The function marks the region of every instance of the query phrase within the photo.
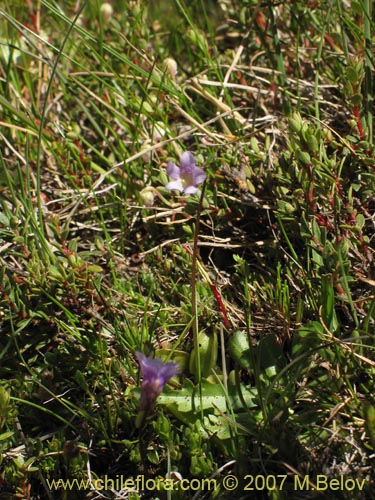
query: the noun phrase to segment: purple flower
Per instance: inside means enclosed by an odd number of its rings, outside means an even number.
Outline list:
[[[170,378],[180,372],[178,364],[170,362],[168,363],[164,363],[159,359],[155,359],[151,357],[147,357],[137,350],[136,355],[140,364],[142,377],[143,377],[141,392],[140,406],[140,410],[148,411],[153,408],[157,398]]]
[[[204,171],[196,166],[196,162],[194,156],[190,151],[185,151],[180,158],[181,167],[176,166],[174,162],[169,162],[166,170],[168,175],[175,180],[168,183],[165,187],[169,190],[177,190],[186,194],[195,194],[197,191],[197,185],[201,184],[206,179],[206,175]]]

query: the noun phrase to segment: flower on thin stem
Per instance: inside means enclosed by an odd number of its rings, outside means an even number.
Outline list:
[[[187,195],[190,194],[195,194],[198,190],[196,185],[203,183],[206,178],[205,172],[200,168],[196,166],[196,162],[194,156],[189,150],[181,154],[180,161],[181,166],[179,168],[174,162],[169,162],[166,170],[168,175],[174,180],[168,183],[165,187],[169,190],[177,190]]]
[[[142,381],[140,402],[139,409],[139,413],[137,419],[137,426],[140,427],[146,415],[154,407],[157,398],[170,378],[180,373],[180,370],[178,364],[172,362],[164,363],[162,360],[149,357],[138,351],[135,353],[140,364],[143,381]]]

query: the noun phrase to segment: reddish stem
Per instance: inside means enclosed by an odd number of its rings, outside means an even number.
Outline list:
[[[213,293],[218,304],[220,310],[223,316],[223,319],[225,327],[229,330],[231,329],[231,324],[228,317],[225,306],[219,293],[214,284],[209,283],[211,289]]]
[[[354,106],[353,108],[353,112],[356,119],[356,122],[359,135],[361,141],[365,140],[365,135],[361,122],[360,112],[358,106]]]

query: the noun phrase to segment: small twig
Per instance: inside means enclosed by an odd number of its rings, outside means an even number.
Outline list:
[[[198,240],[200,225],[200,219],[206,183],[206,179],[203,184],[200,198],[197,210],[193,242],[192,265],[191,283],[192,291],[192,314],[193,320],[192,324],[193,334],[193,342],[197,359],[197,377],[200,385],[201,383],[201,371],[199,351],[198,332],[199,334],[198,316],[197,293],[196,287],[197,285],[197,280],[198,248]],[[201,384],[200,387],[200,391],[202,419],[203,421],[203,410],[202,397]]]

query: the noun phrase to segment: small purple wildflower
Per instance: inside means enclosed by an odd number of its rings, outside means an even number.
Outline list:
[[[206,178],[205,172],[200,168],[196,166],[196,162],[194,156],[190,151],[185,151],[180,158],[181,167],[178,167],[174,162],[169,162],[166,169],[167,173],[174,181],[169,182],[165,187],[169,190],[177,190],[185,194],[195,194],[198,190],[196,186],[202,183]]]
[[[153,408],[157,398],[170,378],[180,372],[178,364],[172,362],[164,363],[159,359],[155,359],[151,357],[147,357],[137,350],[136,355],[141,367],[141,373],[143,378],[141,391],[140,406],[140,410],[147,411]]]

